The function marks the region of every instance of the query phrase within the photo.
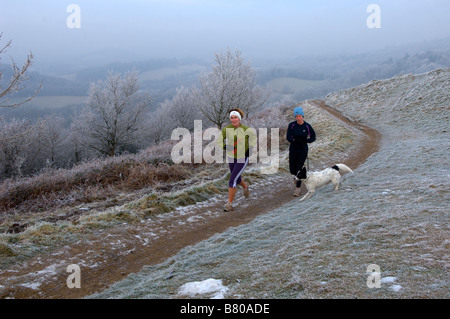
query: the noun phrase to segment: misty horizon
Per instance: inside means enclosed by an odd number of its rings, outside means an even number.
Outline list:
[[[139,0],[114,2],[98,1],[33,1],[7,2],[3,0],[0,13],[0,30],[3,42],[13,40],[7,52],[19,65],[30,51],[34,53],[36,66],[48,64],[87,65],[103,64],[116,61],[125,62],[163,58],[187,58],[212,60],[214,53],[228,49],[240,49],[248,59],[253,61],[294,59],[303,56],[327,56],[341,54],[358,54],[413,43],[421,43],[450,37],[450,23],[447,18],[450,2],[441,0],[429,1],[379,1],[375,3],[380,10],[376,27],[369,27],[369,21],[377,12],[369,10],[372,2],[352,0],[340,1],[271,1]]]

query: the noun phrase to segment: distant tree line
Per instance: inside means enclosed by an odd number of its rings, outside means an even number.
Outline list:
[[[154,112],[149,109],[151,102],[150,96],[144,91],[140,90],[137,70],[123,74],[108,72],[105,79],[90,84],[86,106],[70,121],[56,115],[48,115],[34,123],[27,120],[13,118],[8,121],[0,118],[0,179],[15,178],[37,173],[45,169],[68,168],[76,164],[93,158],[114,156],[126,153],[132,153],[170,138],[172,130],[178,127],[193,129],[194,120],[201,119],[212,126],[221,127],[228,121],[228,112],[231,108],[239,107],[249,115],[262,108],[270,93],[256,84],[256,73],[249,63],[245,61],[240,51],[228,51],[224,53],[216,53],[215,64],[210,73],[202,74],[199,78],[200,86],[189,88],[182,86],[177,89],[174,98],[165,100]]]
[[[292,65],[256,71],[243,57],[240,51],[229,51],[217,53],[210,72],[194,75],[196,79],[188,82],[191,86],[181,85],[173,79],[164,83],[150,82],[145,88],[139,87],[137,71],[129,71],[131,64],[115,64],[115,72],[100,68],[79,73],[78,80],[87,78],[98,79],[98,72],[104,72],[102,80],[95,80],[80,87],[74,86],[78,81],[40,77],[43,83],[28,75],[33,58],[31,52],[23,66],[19,67],[13,62],[10,69],[0,69],[0,104],[6,108],[17,107],[31,100],[37,94],[72,95],[81,94],[88,97],[86,102],[81,108],[73,108],[74,115],[64,115],[47,114],[34,121],[14,118],[5,119],[0,116],[0,180],[36,174],[45,169],[69,168],[78,163],[95,158],[108,157],[126,153],[133,153],[169,139],[174,128],[183,127],[192,130],[196,119],[204,120],[204,124],[221,128],[227,121],[227,110],[238,106],[251,116],[266,105],[278,104],[281,99],[287,99],[293,103],[307,99],[323,97],[332,92],[366,83],[372,80],[388,78],[401,73],[423,73],[441,67],[450,67],[449,51],[427,51],[415,54],[406,54],[398,58],[382,57],[376,59],[369,55],[362,55],[354,57],[340,57],[299,59]],[[269,91],[263,88],[269,80],[280,77],[288,77],[320,82],[320,85],[301,88],[274,96],[269,100]],[[172,65],[177,61],[168,60],[157,62],[148,62],[138,66],[145,70]],[[155,99],[154,91],[149,96],[149,85],[159,85],[164,92]],[[0,54],[6,52],[11,42],[0,47]]]
[[[324,57],[300,58],[296,60],[290,65],[283,67],[279,66],[264,70],[258,71],[258,81],[260,85],[264,85],[275,78],[280,78],[284,77],[315,81],[320,81],[320,85],[316,85],[295,90],[286,88],[285,93],[290,96],[294,100],[301,101],[307,99],[321,98],[330,93],[360,85],[374,80],[378,80],[390,78],[400,74],[419,74],[431,71],[440,68],[445,68],[450,67],[450,49],[443,49],[439,51],[435,50],[428,50],[423,52],[411,54],[407,53],[396,57],[389,56],[389,54],[383,54],[379,56],[376,54],[364,54],[352,56],[336,56]]]

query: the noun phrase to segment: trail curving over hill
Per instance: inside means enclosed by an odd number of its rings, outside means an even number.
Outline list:
[[[198,243],[230,228],[248,223],[258,216],[269,212],[293,200],[299,200],[292,197],[293,187],[290,176],[286,174],[279,174],[262,182],[251,185],[252,197],[231,213],[223,213],[223,201],[216,199],[158,218],[150,223],[132,227],[126,226],[103,232],[57,250],[46,256],[38,256],[25,263],[0,272],[0,298],[81,298],[104,290],[114,283],[124,279],[127,275],[140,271],[143,266],[158,264],[175,254],[185,247]],[[313,107],[326,112],[335,120],[352,130],[357,137],[350,153],[346,155],[345,163],[354,169],[363,163],[367,158],[378,150],[381,136],[379,132],[369,127],[353,122],[320,100],[307,101]],[[68,277],[67,265],[78,264],[81,270],[82,282],[80,289],[67,289],[66,281]],[[322,165],[334,165],[332,159]]]

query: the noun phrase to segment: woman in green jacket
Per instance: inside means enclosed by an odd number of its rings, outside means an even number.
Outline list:
[[[243,188],[245,197],[249,198],[249,183],[244,181],[242,177],[242,174],[248,164],[251,150],[256,144],[256,137],[254,130],[242,124],[241,121],[245,114],[242,110],[237,108],[229,111],[229,116],[231,124],[222,129],[221,134],[218,140],[221,147],[226,150],[227,158],[227,162],[229,165],[230,173],[228,197],[228,201],[225,206],[224,210],[228,212],[234,210],[232,204],[236,194],[237,189],[237,185],[239,185]]]

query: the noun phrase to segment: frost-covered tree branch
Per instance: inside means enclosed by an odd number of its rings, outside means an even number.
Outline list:
[[[22,176],[27,162],[31,161],[37,154],[34,149],[35,144],[35,136],[32,132],[34,129],[30,122],[24,119],[20,120],[14,118],[7,122],[0,120],[0,178],[18,177]]]
[[[41,88],[42,84],[39,87],[34,93],[33,95],[23,100],[16,102],[10,101],[10,97],[16,93],[24,88],[23,83],[29,79],[26,73],[28,69],[32,64],[33,54],[30,52],[21,68],[17,65],[11,57],[11,66],[13,73],[12,77],[8,80],[4,86],[1,84],[3,83],[2,79],[3,75],[0,69],[0,107],[10,107],[12,108],[17,107],[32,100],[38,93]],[[8,41],[3,47],[0,47],[0,54],[5,53],[10,46],[12,41]],[[0,33],[0,41],[2,36],[2,33]]]
[[[199,108],[205,117],[220,128],[226,122],[228,115],[228,111],[233,108],[241,108],[247,115],[261,108],[268,98],[270,94],[268,91],[256,85],[256,73],[249,63],[245,62],[239,50],[233,52],[229,50],[225,53],[216,53],[215,60],[216,64],[214,65],[211,73],[204,74],[200,77]]]
[[[84,145],[106,156],[113,156],[127,148],[135,146],[137,140],[139,139],[138,132],[140,130],[145,108],[150,102],[149,97],[138,93],[139,89],[137,72],[133,71],[123,76],[112,72],[108,72],[106,80],[91,84],[87,104],[85,109],[80,116],[77,122],[77,129],[80,135],[78,140]]]

